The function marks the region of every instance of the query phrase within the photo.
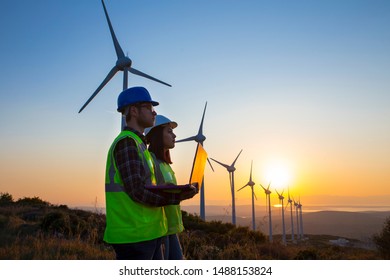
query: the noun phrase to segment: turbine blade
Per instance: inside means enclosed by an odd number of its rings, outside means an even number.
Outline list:
[[[239,191],[249,185],[247,183],[246,185],[237,190],[238,191]]]
[[[202,117],[200,126],[198,131],[198,135],[203,135],[203,123],[206,109],[207,105],[207,103],[206,101]]]
[[[235,163],[240,155],[242,151],[242,148],[238,155],[234,161],[232,165],[233,167],[235,164]]]
[[[226,164],[220,162],[212,158],[209,158],[212,160],[216,162],[226,168],[228,168],[230,167]]]
[[[261,183],[260,185],[264,190],[265,192],[266,190],[266,189]]]
[[[167,86],[171,87],[171,85],[155,78],[140,71],[133,68],[130,68],[129,71],[134,74],[137,75],[147,78],[154,81],[158,82]]]
[[[214,169],[208,157],[207,160],[213,172],[214,172]]]
[[[117,67],[115,65],[110,71],[106,77],[100,85],[95,91],[92,95],[87,101],[81,108],[78,113],[80,113],[92,100],[99,92],[111,79],[118,71]]]
[[[176,140],[175,143],[190,141],[195,141],[196,137],[194,136],[190,136],[192,137],[184,138],[186,139]]]
[[[118,40],[117,39],[114,31],[109,17],[108,14],[104,1],[102,0],[102,2],[105,14],[109,27],[112,38],[117,56],[118,59],[121,58],[125,57],[124,53],[122,49],[119,44]]]
[[[252,191],[254,196],[257,201],[257,197],[253,189]]]
[[[253,159],[251,162],[250,178],[250,181],[252,181],[252,173]]]

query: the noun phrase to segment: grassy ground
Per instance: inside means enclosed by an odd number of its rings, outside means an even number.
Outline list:
[[[105,224],[105,216],[101,213],[70,209],[64,205],[56,206],[36,198],[26,198],[14,202],[11,197],[3,194],[0,198],[0,259],[17,260],[28,260],[32,259],[45,260],[92,260],[96,259],[105,260],[114,259],[115,255],[111,247],[102,241]],[[186,230],[179,236],[186,259],[231,259],[235,260],[246,259],[271,259],[282,260],[299,259],[346,260],[356,259],[361,260],[369,260],[382,259],[377,250],[368,250],[352,246],[346,247],[331,245],[328,240],[338,237],[320,235],[306,236],[305,240],[295,243],[281,244],[279,236],[275,236],[274,242],[269,243],[265,235],[260,232],[255,232],[246,227],[237,227],[231,224],[218,221],[204,222],[197,216],[183,212],[183,219]],[[354,244],[353,239],[350,244]]]

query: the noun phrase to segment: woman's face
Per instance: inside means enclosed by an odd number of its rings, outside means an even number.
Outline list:
[[[175,144],[175,140],[176,136],[173,132],[173,130],[170,125],[167,125],[163,127],[163,140],[164,148],[166,149],[170,149],[174,148]]]

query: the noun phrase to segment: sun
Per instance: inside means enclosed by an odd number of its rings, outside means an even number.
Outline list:
[[[271,183],[271,187],[272,186],[276,188],[282,188],[289,187],[287,186],[291,183],[292,175],[290,169],[287,164],[279,162],[273,162],[269,164],[268,164],[266,168],[265,167],[265,172],[264,176],[267,183]]]

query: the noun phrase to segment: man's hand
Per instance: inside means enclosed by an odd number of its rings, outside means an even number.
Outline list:
[[[186,189],[180,192],[180,200],[184,200],[189,199],[196,195],[199,191],[199,189],[198,184],[188,184]]]

